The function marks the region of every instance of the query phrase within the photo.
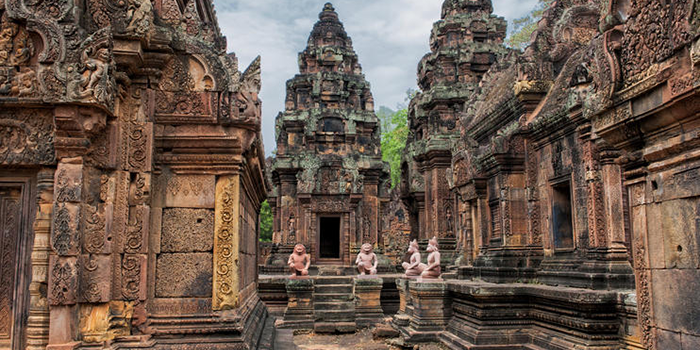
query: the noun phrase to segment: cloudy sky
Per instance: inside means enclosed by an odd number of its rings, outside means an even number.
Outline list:
[[[416,66],[423,55],[429,51],[428,44],[432,23],[440,19],[442,0],[336,0],[332,3],[351,38],[367,79],[371,84],[376,107],[385,106],[394,109],[404,101],[407,89],[416,87]],[[221,30],[228,40],[228,50],[236,53],[239,59],[240,70],[244,70],[257,55],[262,55],[262,86],[263,116],[262,125],[265,150],[268,155],[275,149],[274,120],[277,114],[284,109],[285,82],[298,73],[297,54],[305,48],[308,36],[326,0],[214,0],[215,7]],[[495,14],[505,17],[509,22],[529,12],[538,0],[493,0]]]

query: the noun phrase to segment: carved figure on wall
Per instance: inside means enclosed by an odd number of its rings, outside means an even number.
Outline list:
[[[4,16],[0,20],[0,65],[5,65],[18,66],[26,64],[29,60],[33,49],[33,47],[26,30],[17,23],[11,21]]]
[[[370,240],[372,235],[371,234],[371,221],[369,217],[369,214],[366,214],[363,219],[363,240]]]
[[[127,32],[132,32],[138,35],[143,35],[149,30],[152,25],[153,19],[151,0],[134,0],[130,2],[127,15],[130,19],[129,24],[126,28]]]
[[[420,276],[424,269],[426,265],[421,263],[421,257],[417,241],[413,240],[409,245],[408,252],[411,256],[408,262],[404,262],[402,265],[405,271],[404,277],[416,277]]]
[[[88,38],[82,45],[81,58],[81,62],[75,71],[76,77],[70,82],[70,90],[75,99],[86,100],[93,99],[101,103],[107,103],[110,99],[114,90],[114,82],[110,75],[110,71],[115,64],[112,58],[110,50],[100,37],[105,34],[101,31]],[[73,69],[73,67],[69,67],[69,71]]]
[[[309,256],[306,252],[306,247],[302,244],[296,244],[293,252],[290,256],[288,262],[292,275],[289,277],[294,278],[300,276],[308,276],[308,270],[311,261]]]
[[[446,215],[445,213],[446,219],[446,236],[449,237],[453,237],[454,235],[453,225],[452,221],[453,217],[451,205],[450,207],[449,203],[447,206],[446,204]]]
[[[288,225],[288,243],[292,243],[296,241],[296,235],[295,226],[296,220],[293,213],[291,213],[287,223]]]
[[[241,77],[239,90],[235,95],[235,115],[237,115],[239,120],[247,122],[259,122],[261,115],[261,102],[258,95],[261,87],[261,74],[260,57],[258,56],[245,71]]]
[[[376,275],[377,271],[378,260],[373,250],[372,244],[368,243],[364,243],[361,248],[360,252],[358,254],[355,262],[359,271],[361,275],[367,275],[365,274]]]
[[[438,249],[438,244],[437,239],[438,238],[434,237],[429,240],[427,251],[429,253],[427,263],[421,273],[421,278],[439,278],[441,274],[440,257],[440,253]]]

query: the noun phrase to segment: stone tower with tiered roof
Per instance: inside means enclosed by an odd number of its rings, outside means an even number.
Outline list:
[[[401,186],[402,198],[411,211],[412,237],[424,241],[433,236],[440,238],[442,249],[450,250],[456,242],[459,223],[455,199],[445,175],[451,165],[452,145],[459,140],[459,116],[468,106],[469,98],[476,89],[481,78],[498,59],[510,51],[502,45],[506,34],[506,20],[492,14],[493,8],[490,0],[446,0],[443,5],[441,20],[434,23],[430,39],[431,51],[422,58],[418,66],[418,84],[421,90],[411,101],[409,108],[409,135],[402,162],[402,177]]]
[[[288,81],[285,111],[276,117],[277,152],[271,168],[274,187],[269,199],[274,215],[274,241],[282,247],[302,242],[312,254],[313,264],[350,265],[360,244],[367,242],[381,245],[379,212],[387,194],[389,183],[388,166],[381,161],[379,120],[374,112],[373,98],[350,39],[331,4],[327,2],[319,16],[319,20],[314,26],[304,51],[299,54],[299,73]]]

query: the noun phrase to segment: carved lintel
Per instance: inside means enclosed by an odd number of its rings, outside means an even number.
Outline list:
[[[218,178],[216,184],[214,253],[213,298],[212,308],[216,311],[236,308],[239,303],[239,276],[238,272],[239,236],[239,207],[240,183],[238,174],[231,176],[223,176]]]

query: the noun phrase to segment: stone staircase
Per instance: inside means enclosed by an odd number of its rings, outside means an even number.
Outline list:
[[[354,286],[352,277],[320,276],[315,279],[313,298],[314,312],[314,331],[318,333],[346,333],[355,332],[356,328],[355,313]]]

